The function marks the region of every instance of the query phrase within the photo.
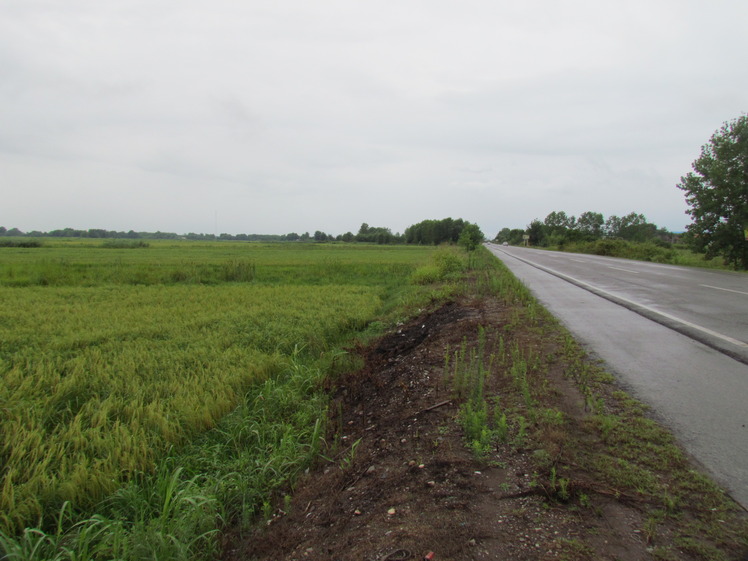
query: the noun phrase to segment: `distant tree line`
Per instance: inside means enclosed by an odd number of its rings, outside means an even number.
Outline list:
[[[405,234],[393,233],[389,228],[369,226],[366,222],[361,225],[357,233],[349,232],[338,235],[332,235],[318,230],[311,234],[307,232],[300,234],[293,232],[281,235],[261,234],[233,234],[221,233],[220,235],[191,233],[181,235],[176,233],[162,232],[111,231],[102,229],[81,230],[70,228],[60,229],[47,232],[34,231],[26,233],[16,228],[8,229],[0,226],[0,237],[23,237],[32,238],[55,237],[78,238],[127,239],[137,240],[142,239],[183,239],[207,241],[251,241],[274,242],[331,242],[389,244],[406,244],[437,245],[443,243],[457,243],[466,226],[478,227],[460,219],[445,218],[441,220],[427,220],[406,228]],[[475,237],[475,231],[470,232]]]
[[[457,243],[463,230],[469,223],[461,219],[444,218],[440,220],[424,220],[405,229],[404,236],[405,242],[409,244],[432,245],[438,245],[444,243]]]
[[[524,230],[504,228],[495,237],[496,242],[518,245],[526,241],[532,246],[549,247],[562,247],[568,243],[587,242],[603,239],[618,239],[634,242],[650,242],[666,245],[674,241],[678,236],[649,222],[644,215],[632,212],[622,217],[612,215],[606,219],[601,212],[584,212],[578,217],[568,215],[563,211],[553,211],[542,221],[536,218]]]
[[[366,223],[362,223],[357,234],[354,234],[350,231],[336,236],[317,230],[312,236],[307,232],[300,235],[294,232],[279,236],[280,241],[300,241],[331,242],[335,241],[348,243],[355,242],[383,244],[398,244],[403,243],[403,238],[401,234],[393,234],[389,228],[383,227],[371,227]]]

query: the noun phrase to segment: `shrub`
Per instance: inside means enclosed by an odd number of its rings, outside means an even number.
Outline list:
[[[131,249],[148,248],[150,244],[148,242],[141,240],[119,240],[116,239],[112,240],[108,240],[102,243],[101,246],[102,248],[113,249]]]
[[[0,242],[0,247],[32,248],[38,248],[43,246],[42,242],[38,240],[14,239],[2,239]]]
[[[443,277],[463,272],[465,268],[465,261],[462,255],[453,248],[447,246],[443,246],[436,251],[433,258],[440,275]]]
[[[438,282],[442,277],[439,268],[434,265],[426,265],[416,269],[411,276],[410,279],[413,284],[420,285],[425,285]]]

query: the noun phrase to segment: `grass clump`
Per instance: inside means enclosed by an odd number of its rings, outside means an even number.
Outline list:
[[[424,265],[416,269],[411,276],[411,282],[422,285],[454,281],[458,280],[467,267],[467,263],[464,251],[454,246],[442,245],[434,253],[432,257],[432,262]]]
[[[104,241],[101,245],[102,248],[111,249],[142,249],[150,247],[149,243],[143,240],[136,240],[114,239]]]

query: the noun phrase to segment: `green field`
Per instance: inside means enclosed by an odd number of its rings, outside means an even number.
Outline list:
[[[296,424],[319,428],[325,401],[316,402],[314,383],[340,366],[340,346],[354,334],[376,327],[387,314],[428,299],[431,288],[412,282],[416,270],[433,270],[434,247],[356,245],[153,242],[144,247],[110,244],[87,240],[60,240],[35,248],[0,248],[0,437],[1,441],[0,528],[6,536],[20,536],[26,527],[54,528],[59,540],[69,533],[65,527],[93,515],[103,500],[111,512],[122,506],[123,493],[177,483],[173,474],[189,472],[188,488],[210,468],[205,449],[238,445],[226,425],[238,425],[257,413],[262,391],[270,392],[279,403],[294,394],[273,383],[274,379],[298,385],[299,401],[270,408]],[[257,497],[235,492],[243,485],[228,475],[212,484],[210,497],[199,495],[214,508],[213,517],[247,516],[257,509]],[[137,522],[119,524],[105,556],[132,549]],[[259,458],[269,446],[275,450],[291,441],[281,435],[274,445],[252,440]],[[288,475],[264,466],[276,484]],[[186,454],[192,456],[178,468],[171,458]],[[157,511],[170,496],[156,497]],[[231,462],[225,458],[215,461],[223,468]],[[316,403],[314,411],[303,412],[308,403]],[[33,540],[35,535],[27,530],[22,539]],[[316,442],[305,442],[306,455]],[[142,532],[150,524],[141,516]],[[268,486],[263,478],[254,487]]]

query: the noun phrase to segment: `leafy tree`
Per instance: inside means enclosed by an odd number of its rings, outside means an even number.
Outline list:
[[[484,235],[477,224],[468,223],[463,227],[458,239],[458,243],[464,247],[468,252],[472,252],[484,241]]]
[[[606,221],[604,227],[605,234],[609,237],[641,242],[651,239],[657,231],[657,227],[653,224],[648,223],[644,215],[633,212],[621,217],[612,214]]]
[[[383,244],[390,244],[398,241],[389,228],[381,227],[371,227],[364,223],[361,227],[358,234],[355,237],[356,241],[361,242]]]
[[[508,243],[512,245],[521,245],[524,241],[525,230],[521,229],[511,229]]]
[[[498,243],[509,242],[511,235],[511,230],[506,227],[500,230],[495,237],[494,241]]]
[[[544,224],[550,229],[551,233],[564,232],[572,227],[575,222],[574,217],[569,218],[564,211],[558,211],[560,212],[553,211],[544,219]]]
[[[638,214],[633,212],[621,218],[621,225],[619,233],[620,237],[628,241],[643,242],[650,240],[655,237],[657,230],[657,226],[648,222],[646,218],[643,214]]]
[[[540,246],[544,245],[547,234],[547,227],[544,223],[537,219],[534,219],[527,228],[527,234],[529,237],[528,241],[531,246]]]
[[[494,241],[498,243],[503,243],[505,242],[511,245],[518,245],[522,244],[524,240],[523,237],[525,233],[525,230],[516,228],[515,229],[504,228],[495,236]]]
[[[573,216],[569,217],[564,211],[553,211],[544,219],[545,231],[547,238],[544,240],[543,245],[556,246],[562,246],[568,241],[575,238],[574,233],[576,226],[576,218]]]
[[[581,214],[578,219],[576,225],[577,230],[584,235],[592,239],[596,239],[602,237],[602,229],[605,222],[602,213],[599,213],[588,211]]]
[[[744,115],[723,125],[701,149],[701,154],[692,164],[693,171],[682,177],[678,187],[686,193],[687,211],[694,221],[687,228],[687,238],[691,247],[697,251],[706,253],[707,259],[720,255],[736,268],[748,269],[748,115]]]
[[[462,219],[445,218],[441,220],[426,220],[408,227],[403,234],[404,242],[410,244],[433,245],[438,245],[442,243],[457,243],[464,228],[468,223]]]
[[[621,230],[622,224],[622,219],[616,215],[612,215],[607,218],[604,225],[603,229],[605,236],[610,237],[618,237]]]

